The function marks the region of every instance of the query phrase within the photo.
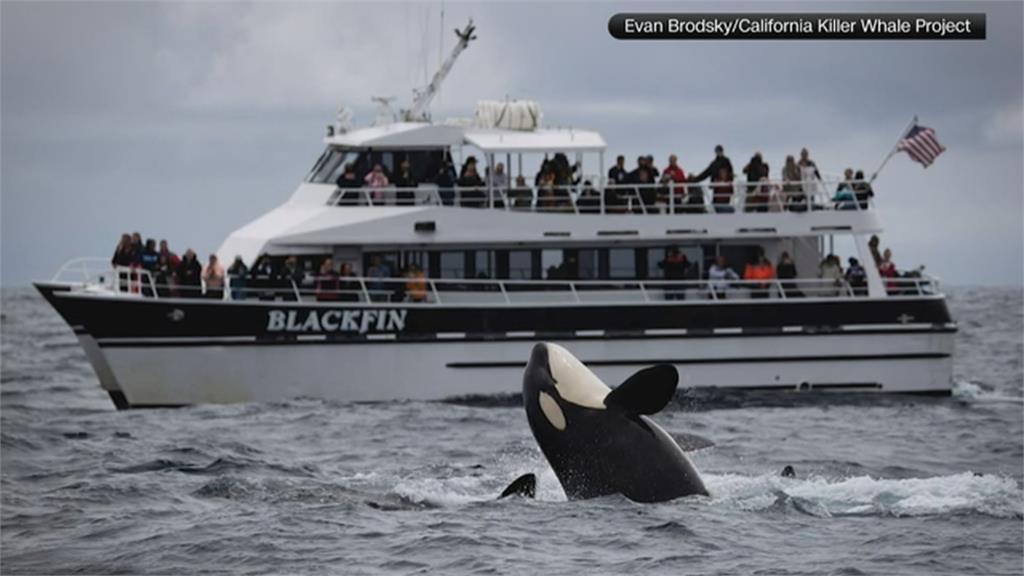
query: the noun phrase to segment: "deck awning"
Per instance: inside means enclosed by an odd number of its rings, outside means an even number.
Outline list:
[[[565,129],[543,129],[522,132],[505,130],[466,130],[465,143],[474,146],[487,153],[599,152],[606,148],[606,143],[598,132],[587,130]]]
[[[402,122],[357,129],[324,138],[326,144],[355,148],[399,149],[418,148],[445,148],[461,143],[463,131],[461,127],[424,123]]]

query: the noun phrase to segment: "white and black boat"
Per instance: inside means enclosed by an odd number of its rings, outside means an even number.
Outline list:
[[[216,253],[228,264],[238,255],[251,266],[265,254],[278,270],[289,257],[302,269],[318,270],[325,258],[350,263],[357,274],[330,285],[295,274],[238,278],[225,290],[197,294],[164,284],[144,269],[111,267],[107,259],[79,259],[66,264],[52,281],[35,284],[76,333],[103,386],[119,408],[278,400],[307,397],[352,401],[441,398],[516,392],[532,345],[541,340],[562,343],[609,382],[620,381],[642,366],[666,362],[678,366],[683,386],[789,391],[859,391],[945,394],[951,392],[954,324],[936,280],[925,275],[884,279],[875,268],[870,238],[882,232],[871,198],[834,199],[841,181],[811,177],[797,181],[717,184],[612,184],[605,179],[605,139],[592,130],[542,128],[537,104],[523,102],[482,103],[472,121],[431,122],[425,107],[457,56],[473,37],[471,26],[462,32],[456,49],[410,110],[384,114],[373,127],[350,128],[346,112],[327,131],[325,151],[287,202],[229,235]],[[577,160],[577,183],[533,185],[510,183],[495,177],[475,186],[439,186],[434,179],[447,160],[476,156],[488,171],[499,163],[523,175],[523,159],[556,154]],[[721,255],[738,271],[761,254],[773,262],[788,251],[799,273],[797,278],[746,281],[707,279],[710,266]],[[415,187],[340,188],[337,181],[349,164],[361,175],[377,164],[393,176],[405,160]],[[837,243],[848,245],[865,265],[865,283],[853,285],[840,278],[819,278],[819,264]],[[692,263],[686,276],[666,274],[662,263],[679,253]],[[407,277],[381,276],[384,268],[421,270]]]

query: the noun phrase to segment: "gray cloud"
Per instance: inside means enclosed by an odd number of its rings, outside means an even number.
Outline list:
[[[0,41],[2,140],[2,278],[8,285],[48,276],[63,261],[78,254],[108,254],[119,232],[136,229],[208,253],[232,230],[285,199],[319,153],[322,130],[340,102],[356,106],[357,120],[370,120],[369,95],[396,95],[404,103],[438,61],[438,6],[433,4],[39,3],[3,2]],[[988,13],[988,40],[977,42],[621,42],[606,34],[607,18],[622,7],[617,4],[446,3],[445,35],[472,15],[481,37],[459,61],[434,108],[436,117],[471,114],[476,99],[510,96],[539,99],[549,124],[589,127],[604,132],[612,154],[678,153],[687,170],[701,169],[718,142],[740,163],[759,149],[777,169],[784,155],[809,145],[821,166],[834,173],[848,166],[872,171],[914,113],[935,130],[949,151],[927,170],[898,155],[879,178],[878,189],[887,235],[901,265],[923,264],[952,283],[1022,283],[1021,163],[1022,147],[1022,7],[1020,3],[970,4],[759,3],[629,5],[629,10],[791,10],[980,11]]]

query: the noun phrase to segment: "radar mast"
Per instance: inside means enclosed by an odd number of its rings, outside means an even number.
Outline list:
[[[436,95],[441,85],[453,66],[458,57],[471,41],[477,39],[474,34],[475,28],[471,18],[463,30],[454,30],[459,40],[448,57],[433,77],[429,85],[420,90],[414,90],[415,96],[412,107],[402,111],[402,116],[405,121],[429,121],[428,106]]]

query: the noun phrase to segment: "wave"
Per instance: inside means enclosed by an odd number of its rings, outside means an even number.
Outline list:
[[[964,473],[926,478],[889,479],[860,476],[838,479],[811,477],[804,479],[783,478],[773,473],[753,477],[734,474],[705,474],[704,479],[712,495],[712,503],[754,511],[792,508],[799,512],[822,517],[845,516],[888,516],[899,517],[967,514],[974,513],[1003,518],[1024,518],[1024,498],[1017,481],[1009,477]]]
[[[966,380],[956,380],[954,384],[952,393],[953,397],[962,400],[972,402],[984,402],[1024,404],[1024,397],[1006,395],[997,393],[990,387],[981,382]]]

